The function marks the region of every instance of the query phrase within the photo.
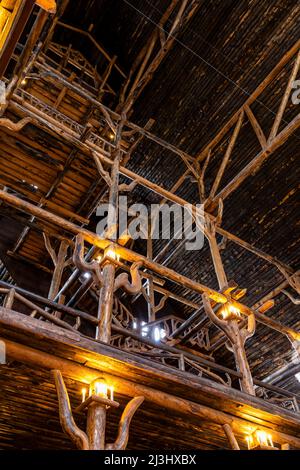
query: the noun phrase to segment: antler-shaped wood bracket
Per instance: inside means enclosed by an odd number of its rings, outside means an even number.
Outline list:
[[[68,394],[61,372],[58,370],[52,370],[58,397],[60,422],[64,432],[69,436],[78,449],[83,450],[125,450],[128,442],[131,421],[134,415],[144,400],[144,396],[139,396],[134,398],[128,403],[123,412],[119,424],[117,437],[114,443],[108,444],[105,443],[106,418],[107,409],[111,407],[119,408],[119,403],[96,395],[92,395],[75,411],[79,412],[87,409],[88,413],[87,424],[87,433],[83,431],[75,424]]]
[[[133,263],[130,269],[131,281],[130,283],[129,279],[129,275],[126,273],[122,273],[116,277],[114,287],[115,292],[120,288],[124,289],[128,293],[132,295],[139,293],[142,289],[142,279],[139,270],[143,264],[142,260],[137,262]]]
[[[234,319],[227,319],[229,320],[222,319],[214,312],[209,299],[206,294],[202,294],[203,305],[206,313],[212,322],[214,324],[223,331],[229,340],[230,344],[227,344],[228,349],[233,352],[238,370],[242,375],[240,382],[242,391],[255,396],[253,381],[248,361],[246,355],[245,346],[246,340],[254,335],[256,326],[256,322],[254,313],[248,315],[248,319],[246,327],[240,328],[240,325],[238,321]]]
[[[82,272],[89,272],[92,276],[94,281],[97,285],[101,287],[103,281],[100,264],[95,260],[91,262],[86,262],[84,258],[84,240],[82,235],[78,234],[76,238],[75,247],[73,255],[73,262],[77,269]]]

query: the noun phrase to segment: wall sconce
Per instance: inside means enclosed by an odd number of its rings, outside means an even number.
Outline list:
[[[114,402],[114,387],[110,386],[106,383],[105,379],[100,378],[91,383],[89,387],[89,398],[94,396],[100,398],[102,398],[109,401]],[[86,389],[82,389],[82,402],[84,403],[86,400]]]
[[[103,407],[107,409],[111,407],[115,408],[119,408],[119,403],[114,400],[114,386],[109,386],[103,378],[99,378],[91,383],[89,387],[89,394],[87,397],[87,389],[83,388],[81,392],[82,394],[82,402],[75,410],[76,412],[80,412],[92,406],[98,405]]]
[[[248,446],[248,450],[277,450],[274,446],[273,442],[272,437],[270,434],[264,431],[260,430],[256,430],[251,434],[247,436],[246,437],[246,441]]]
[[[120,255],[117,254],[115,250],[115,249],[110,246],[108,246],[104,251],[103,255],[98,255],[96,258],[97,262],[99,263],[100,267],[106,264],[107,263],[112,262],[119,263],[120,259]]]
[[[86,432],[82,431],[76,424],[74,419],[68,394],[61,372],[53,369],[52,374],[54,378],[56,387],[59,405],[59,413],[61,425],[64,431],[80,450],[122,450],[126,449],[129,437],[129,432],[131,421],[135,413],[144,400],[144,397],[140,396],[134,398],[126,405],[119,422],[118,436],[114,443],[106,444],[105,440],[107,417],[107,412],[109,408],[119,408],[119,403],[114,400],[114,388],[106,383],[105,379],[101,378],[97,379],[90,384],[89,389],[89,395],[87,396],[88,389],[84,387],[81,391],[82,395],[82,402],[74,411],[79,413],[87,410],[87,421]]]
[[[217,314],[221,319],[226,320],[241,320],[242,318],[242,316],[240,310],[232,305],[230,302],[228,302],[222,306],[218,311]]]

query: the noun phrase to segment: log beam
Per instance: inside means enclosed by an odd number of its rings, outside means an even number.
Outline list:
[[[206,420],[213,422],[221,426],[229,423],[234,433],[248,435],[250,430],[254,430],[258,427],[255,423],[200,404],[185,399],[179,398],[171,394],[159,391],[104,372],[101,372],[104,378],[123,394],[133,397],[139,395],[144,396],[146,402],[150,402],[174,412],[193,417],[197,419]],[[99,377],[99,371],[85,366],[79,365],[69,360],[56,357],[56,356],[21,345],[5,339],[6,349],[8,357],[27,364],[40,367],[51,370],[56,369],[60,370],[62,374],[73,379],[83,383],[88,384]],[[281,432],[275,429],[271,429],[264,424],[260,424],[258,428],[272,434],[273,439],[280,444],[289,444],[295,448],[300,449],[300,439],[295,436]]]

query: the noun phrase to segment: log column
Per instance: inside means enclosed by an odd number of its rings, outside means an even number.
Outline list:
[[[95,403],[96,404],[92,404],[88,407],[87,424],[87,434],[89,442],[90,450],[105,450],[105,440],[106,418],[106,407]]]
[[[56,255],[55,251],[52,247],[49,237],[44,233],[43,234],[46,248],[52,260],[54,265],[54,269],[50,287],[49,289],[48,298],[50,300],[54,300],[59,292],[63,274],[64,270],[68,263],[68,261],[66,260],[69,244],[66,240],[62,240],[57,255]]]
[[[245,350],[245,343],[247,339],[254,335],[255,331],[255,325],[256,325],[254,313],[250,314],[248,317],[248,322],[247,327],[240,328],[240,322],[236,319],[228,318],[228,320],[222,320],[214,311],[206,294],[202,295],[204,308],[207,315],[213,323],[223,331],[229,340],[229,344],[227,343],[228,348],[234,355],[236,364],[238,371],[242,374],[242,378],[240,380],[240,386],[242,391],[251,395],[255,396],[255,392],[251,373]]]
[[[96,334],[96,339],[104,342],[109,343],[111,335],[111,327],[113,304],[115,273],[115,266],[113,262],[107,261],[104,265],[102,273],[103,281],[100,291],[98,314],[99,323]],[[118,206],[119,184],[119,176],[120,152],[117,150],[111,174],[111,179],[109,199],[108,230],[108,235],[111,240],[117,240],[117,218]]]

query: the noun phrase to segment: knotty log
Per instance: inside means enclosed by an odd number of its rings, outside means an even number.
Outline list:
[[[257,425],[250,421],[230,415],[221,411],[184,399],[176,397],[168,393],[162,392],[103,372],[103,377],[121,393],[130,396],[135,396],[139,395],[144,396],[146,401],[154,403],[159,406],[184,415],[188,415],[213,422],[222,426],[226,424],[230,425],[234,433],[248,435],[249,431],[257,429]],[[7,353],[8,357],[27,364],[37,366],[51,370],[56,369],[60,370],[62,374],[75,380],[88,384],[99,377],[99,370],[94,369],[76,364],[74,362],[56,357],[56,356],[5,340]],[[273,440],[281,444],[290,444],[292,447],[300,449],[300,438],[271,429],[260,423],[258,428],[272,434]],[[274,414],[278,413],[278,408],[274,406]]]
[[[33,215],[38,218],[53,224],[76,235],[81,233],[86,241],[104,250],[109,246],[119,255],[128,261],[133,262],[142,261],[144,267],[185,287],[201,294],[204,292],[213,300],[218,303],[227,303],[227,296],[192,280],[178,273],[173,270],[160,265],[147,259],[147,258],[137,254],[130,250],[104,239],[89,231],[79,227],[72,223],[62,218],[35,206],[15,196],[4,191],[0,190],[0,199],[12,206],[20,210]],[[295,340],[300,340],[300,334],[294,330],[279,323],[262,314],[255,312],[255,315],[258,320],[268,326],[271,326],[278,331],[290,336]],[[244,314],[248,315],[253,313],[252,309],[236,301],[232,301],[232,305],[238,309]]]

